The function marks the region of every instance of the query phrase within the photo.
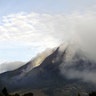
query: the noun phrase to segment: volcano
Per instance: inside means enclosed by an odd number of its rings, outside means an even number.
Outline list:
[[[89,77],[87,81],[87,77],[89,76],[85,76],[88,74],[83,74],[85,72],[95,72],[96,68],[95,62],[87,57],[84,52],[75,48],[71,46],[64,47],[63,45],[48,51],[48,50],[43,53],[35,58],[31,60],[27,63],[21,67],[13,71],[3,72],[5,73],[0,74],[0,83],[1,89],[0,87],[1,91],[3,87],[5,87],[7,88],[9,92],[21,92],[19,93],[31,91],[39,94],[39,96],[40,96],[40,92],[43,93],[44,96],[77,96],[77,95],[79,91],[82,95],[83,96],[88,96],[88,92],[91,91],[96,90],[95,81],[93,83],[92,81]]]

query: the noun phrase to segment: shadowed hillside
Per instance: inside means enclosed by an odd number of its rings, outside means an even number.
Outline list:
[[[52,53],[45,57],[45,59],[37,66],[33,68],[31,66],[33,62],[33,61],[28,62],[27,64],[23,66],[16,70],[8,72],[6,72],[0,75],[0,79],[3,87],[6,86],[9,91],[9,93],[13,93],[16,92],[20,94],[32,91],[34,95],[39,95],[37,94],[44,96],[42,95],[49,96],[77,96],[79,91],[81,96],[88,96],[88,93],[92,91],[96,90],[96,86],[93,83],[84,81],[82,79],[76,78],[67,78],[67,74],[61,74],[61,67],[63,63],[64,65],[62,68],[64,67],[66,69],[62,69],[69,72],[70,72],[70,68],[75,69],[80,71],[80,72],[87,68],[87,70],[89,70],[88,68],[93,66],[94,64],[94,63],[90,61],[87,57],[82,54],[82,51],[80,51],[80,53],[76,50],[77,51],[73,54],[75,55],[69,55],[74,53],[70,53],[72,49],[70,51],[70,47],[69,46],[61,50],[61,46],[60,46],[52,52]],[[40,57],[37,57],[37,61],[38,59]],[[71,67],[70,64],[71,62],[72,62]],[[71,61],[70,63],[69,60]],[[74,64],[73,62],[74,60]],[[87,66],[89,67],[86,67]]]

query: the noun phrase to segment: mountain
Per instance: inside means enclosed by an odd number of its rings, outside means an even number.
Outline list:
[[[62,95],[71,96],[76,96],[78,93],[79,91],[82,95],[83,96],[87,96],[89,91],[96,90],[96,87],[93,81],[89,78],[87,76],[86,72],[91,72],[92,74],[93,70],[95,72],[96,67],[96,63],[88,58],[86,57],[84,52],[75,48],[71,46],[64,47],[64,45],[62,45],[57,48],[49,51],[46,51],[27,63],[23,66],[13,71],[11,71],[0,74],[0,78],[2,89],[5,85],[9,91],[10,92],[21,92],[19,93],[30,91],[34,92],[35,93],[33,94],[42,92],[40,93],[46,94],[43,96],[64,96]]]

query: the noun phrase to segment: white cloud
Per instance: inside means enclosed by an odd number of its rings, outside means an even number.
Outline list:
[[[42,44],[45,48],[45,46],[48,47],[52,47],[57,45],[58,41],[56,38],[55,39],[53,35],[52,37],[52,32],[50,31],[54,31],[54,28],[50,25],[49,24],[53,23],[49,21],[50,22],[47,22],[49,17],[50,20],[50,16],[49,16],[42,14],[42,15],[35,13],[25,14],[21,13],[23,14],[17,13],[19,14],[13,14],[8,16],[4,16],[2,22],[3,20],[3,25],[0,26],[0,41],[15,41],[22,42],[24,44],[31,44],[29,45],[33,44],[34,46],[34,43],[39,44],[39,42],[42,47]]]
[[[50,47],[52,48],[59,45],[60,43],[65,42],[72,42],[74,41],[79,44],[83,49],[91,54],[90,57],[95,58],[96,58],[96,54],[95,50],[96,44],[95,40],[96,36],[96,26],[95,28],[96,22],[96,13],[94,12],[89,11],[91,12],[86,11],[85,13],[81,14],[78,12],[72,13],[74,14],[64,15],[60,14],[56,15],[47,14],[33,13],[22,13],[12,14],[7,16],[3,16],[2,22],[4,23],[1,25],[0,26],[0,42],[13,42],[17,44],[18,46],[22,46],[38,47],[39,52],[40,51]],[[12,47],[14,47],[13,45]]]

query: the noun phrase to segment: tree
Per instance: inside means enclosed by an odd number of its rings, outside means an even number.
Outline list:
[[[79,96],[81,96],[79,92],[78,95]]]
[[[5,96],[9,96],[9,94],[6,88],[3,88],[2,92]]]
[[[88,94],[90,95],[88,96],[96,96],[96,92],[92,92]]]
[[[27,93],[22,96],[33,96],[33,93]]]

